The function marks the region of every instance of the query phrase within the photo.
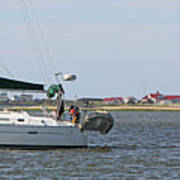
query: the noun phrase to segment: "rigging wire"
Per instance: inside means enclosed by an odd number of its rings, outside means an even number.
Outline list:
[[[35,28],[33,22],[31,20],[30,15],[28,11],[27,7],[24,0],[18,0],[21,10],[22,14],[23,14],[24,20],[26,24],[29,36],[30,36],[30,39],[32,43],[34,53],[36,57],[37,58],[41,73],[46,84],[48,84],[50,82],[47,70],[46,69],[46,68],[43,56],[41,52],[40,44],[39,43],[38,39],[36,35]]]
[[[37,15],[37,11],[36,11],[32,2],[33,1],[26,1],[29,2],[32,12],[32,13],[34,16],[34,18],[36,22],[39,32],[40,35],[43,42],[43,44],[46,50],[48,56],[48,60],[49,60],[51,65],[52,65],[53,72],[51,73],[55,73],[56,72],[56,68],[53,57],[50,50],[49,46],[47,44],[45,36],[43,31],[42,30],[39,20],[38,16]]]
[[[28,8],[26,4],[26,1],[22,0],[23,6],[24,4],[24,9],[28,16],[27,16],[29,19],[30,27],[31,27],[34,38],[34,39],[36,43],[37,52],[39,53],[40,60],[43,68],[44,70],[45,75],[47,79],[47,81],[50,85],[50,80],[48,71],[46,66],[45,59],[43,56],[42,52],[41,51],[41,44],[38,38],[38,36],[36,32],[36,28],[34,23],[33,25],[33,21],[31,19],[30,14],[28,10]]]
[[[34,54],[38,61],[39,67],[40,67],[40,71],[44,81],[46,82],[44,83],[47,83],[44,73],[40,59],[39,55],[35,46],[36,46],[35,43],[33,36],[32,28],[30,26],[28,22],[27,14],[25,12],[22,2],[22,0],[18,0],[20,8],[21,8],[21,12],[23,16],[27,29],[30,39],[30,40],[32,44]]]

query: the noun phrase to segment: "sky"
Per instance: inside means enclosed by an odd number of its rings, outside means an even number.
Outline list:
[[[45,38],[48,48],[51,53],[53,60],[53,64],[47,53],[47,49],[44,45],[43,41],[35,25],[36,35],[40,43],[40,48],[36,47],[36,51],[40,51],[44,58],[44,63],[45,67],[40,67],[38,58],[35,56],[32,44],[22,12],[20,7],[19,0],[7,0],[1,2],[0,10],[1,14],[0,19],[0,61],[10,71],[14,78],[21,80],[26,80],[32,82],[37,82],[46,83],[47,87],[50,83],[54,83],[54,72],[73,73],[78,76],[77,82],[67,83],[63,83],[66,90],[66,98],[81,97],[95,97],[99,98],[116,96],[125,97],[130,96],[141,97],[148,93],[157,91],[158,90],[165,94],[173,94],[180,95],[179,71],[180,67],[180,0],[174,0],[91,0],[31,0],[34,9]],[[35,23],[31,4],[27,3],[28,9],[30,13],[30,20]],[[0,68],[0,74],[5,77],[10,77],[1,65]],[[43,78],[41,71],[43,71],[46,78]],[[46,80],[49,75],[49,82]]]

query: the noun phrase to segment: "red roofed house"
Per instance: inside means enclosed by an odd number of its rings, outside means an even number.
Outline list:
[[[175,95],[172,96],[166,95],[164,101],[166,103],[170,102],[173,103],[179,103],[180,101],[180,96],[173,96]]]
[[[176,103],[180,102],[180,96],[170,95],[164,95],[160,93],[159,92],[158,90],[155,94],[152,93],[142,98],[141,101],[145,103],[148,102],[156,103],[157,105],[157,103],[164,104],[172,103]]]
[[[113,97],[109,98],[105,98],[104,101],[106,104],[123,104],[124,102],[123,98],[121,97]]]

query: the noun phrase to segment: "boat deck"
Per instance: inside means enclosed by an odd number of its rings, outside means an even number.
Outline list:
[[[76,125],[69,121],[62,121],[54,119],[51,117],[42,116],[36,117],[30,115],[26,112],[22,112],[4,111],[0,111],[0,125],[13,125],[30,126],[68,126],[73,127]]]

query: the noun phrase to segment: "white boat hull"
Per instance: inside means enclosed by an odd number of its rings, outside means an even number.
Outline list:
[[[77,127],[65,126],[47,126],[49,127],[43,126],[30,126],[4,125],[0,125],[0,147],[7,147],[18,148],[16,147],[25,148],[58,148],[73,147],[71,148],[80,147],[87,147],[87,143],[86,139],[83,134]]]

